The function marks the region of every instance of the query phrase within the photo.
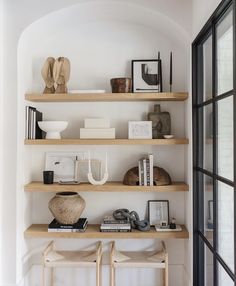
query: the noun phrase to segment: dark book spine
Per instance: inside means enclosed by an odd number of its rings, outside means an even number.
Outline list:
[[[38,122],[43,120],[43,116],[42,113],[37,110],[36,111],[36,116],[35,129],[36,133],[35,131],[36,134],[35,139],[43,139],[43,135],[42,131],[39,127]]]

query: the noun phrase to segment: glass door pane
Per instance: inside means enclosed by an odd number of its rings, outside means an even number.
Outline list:
[[[233,13],[231,9],[222,19],[218,24],[216,29],[217,41],[217,77],[218,81],[217,92],[218,95],[229,91],[233,89]]]
[[[212,104],[209,104],[203,107],[204,109],[204,154],[203,167],[204,169],[212,172],[213,170],[213,121]]]
[[[218,167],[218,174],[221,176],[233,181],[234,169],[233,165],[234,163],[234,152],[233,137],[234,139],[233,130],[233,95],[217,102],[218,125],[217,128],[218,130],[217,139]]]
[[[234,272],[234,189],[224,183],[218,182],[218,192],[217,196],[218,198],[217,202],[218,206],[217,205],[218,210],[217,221],[218,230],[217,235],[218,239],[217,242],[218,250],[217,248],[219,254],[225,262],[232,272]]]
[[[214,224],[213,215],[213,182],[212,178],[205,175],[204,176],[204,226],[205,226],[204,230],[204,234],[208,241],[213,245],[213,228]]]
[[[203,45],[203,71],[204,79],[203,102],[212,98],[212,35],[210,35]]]
[[[214,278],[213,272],[214,274],[213,261],[213,255],[212,253],[206,245],[204,246],[205,250],[205,282],[205,286],[214,286]]]
[[[222,266],[219,263],[217,264],[218,268],[218,286],[234,286],[234,283],[230,276],[229,276]]]

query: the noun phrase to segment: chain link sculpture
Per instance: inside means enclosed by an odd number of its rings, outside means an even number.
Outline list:
[[[134,211],[129,212],[129,210],[127,209],[119,209],[113,212],[113,217],[117,220],[122,220],[127,219],[130,223],[132,228],[137,229],[141,231],[149,231],[150,229],[150,223],[146,220],[140,220],[138,213]]]

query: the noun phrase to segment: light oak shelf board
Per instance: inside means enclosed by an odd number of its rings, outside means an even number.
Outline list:
[[[43,184],[43,182],[39,182],[31,182],[25,185],[24,190],[30,192],[64,192],[62,191],[71,192],[176,192],[187,191],[189,190],[189,186],[183,182],[173,182],[173,184],[164,186],[128,186],[121,183],[123,182],[109,182],[103,185],[92,185],[88,183],[82,183],[78,185],[61,185],[57,183],[51,184]]]
[[[37,139],[33,140],[29,139],[25,139],[25,145],[178,145],[189,144],[189,140],[185,138],[181,138],[177,139],[178,138],[174,139]]]
[[[44,94],[30,93],[25,95],[25,100],[33,102],[100,102],[111,102],[142,101],[185,101],[188,97],[188,92],[180,92],[172,93],[164,92],[162,93],[95,93],[63,94]]]
[[[132,232],[101,232],[99,231],[100,225],[88,225],[88,226],[85,232],[70,233],[66,232],[47,232],[48,224],[32,224],[24,233],[25,238],[79,238],[83,239],[87,238],[96,239],[185,239],[189,238],[189,234],[185,226],[182,225],[182,231],[178,232],[172,232],[168,231],[162,232],[156,232],[153,226],[150,231],[146,232],[142,232],[137,230],[132,230]]]

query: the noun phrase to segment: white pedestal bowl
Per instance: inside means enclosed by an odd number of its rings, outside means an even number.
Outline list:
[[[41,130],[45,131],[46,133],[46,139],[61,139],[61,137],[60,132],[61,132],[66,129],[68,125],[68,121],[39,121],[38,124]]]

